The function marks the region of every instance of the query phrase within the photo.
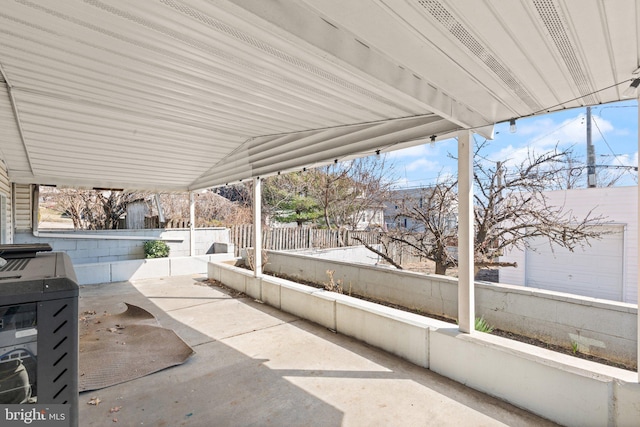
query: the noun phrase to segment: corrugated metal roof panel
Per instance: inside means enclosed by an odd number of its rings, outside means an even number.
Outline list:
[[[17,0],[4,2],[0,15],[0,65],[7,84],[0,84],[0,121],[5,131],[0,154],[7,163],[10,179],[16,182],[131,188],[185,190],[276,172],[423,142],[435,133],[440,139],[463,127],[490,136],[492,123],[547,111],[618,100],[638,64],[638,27],[640,8],[634,0],[611,2],[555,0],[516,2],[488,0],[471,4],[450,0],[363,0],[358,2],[293,0],[269,3],[246,0],[164,0],[133,2],[126,0],[61,0],[54,3]],[[22,140],[16,122],[23,128]]]

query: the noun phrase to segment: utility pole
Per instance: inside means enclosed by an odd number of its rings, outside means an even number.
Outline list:
[[[588,106],[586,112],[586,120],[587,142],[587,180],[588,188],[596,188],[596,164],[595,149],[592,142],[591,112],[591,108],[592,107]]]

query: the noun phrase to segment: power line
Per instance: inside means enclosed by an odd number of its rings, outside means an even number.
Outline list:
[[[609,149],[609,150],[614,157],[620,164],[625,171],[632,175],[633,178],[637,185],[638,182],[637,175],[633,174],[627,166],[628,165],[624,165],[617,155],[615,153],[610,145],[606,139],[597,122],[594,117],[593,119],[592,117],[592,121],[595,125],[602,139],[605,143]],[[637,171],[637,166],[636,169]]]

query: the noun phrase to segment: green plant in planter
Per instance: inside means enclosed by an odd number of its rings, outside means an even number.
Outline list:
[[[486,322],[486,320],[482,317],[476,317],[475,320],[475,330],[480,332],[491,333],[493,332],[494,328],[495,327]],[[459,324],[457,320],[456,319],[456,324]]]
[[[486,322],[484,318],[480,317],[475,319],[475,328],[476,330],[481,332],[490,333],[493,331],[494,327]]]
[[[148,241],[144,242],[144,248],[145,258],[157,258],[168,257],[170,249],[166,242],[157,240],[153,241]]]
[[[579,343],[576,341],[571,341],[571,348],[572,352],[574,355],[578,353],[579,351]]]

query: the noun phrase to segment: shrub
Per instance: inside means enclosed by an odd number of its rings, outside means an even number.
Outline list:
[[[144,242],[144,246],[145,258],[157,258],[168,257],[170,249],[166,242],[157,240],[153,241],[148,241]]]

